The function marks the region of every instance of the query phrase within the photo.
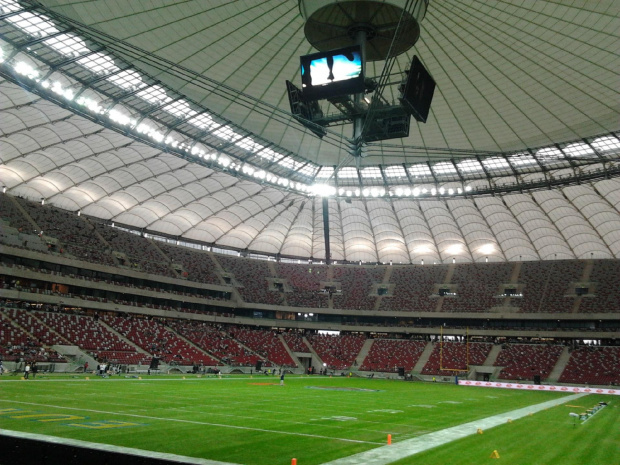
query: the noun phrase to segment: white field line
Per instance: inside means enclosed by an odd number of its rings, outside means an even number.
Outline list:
[[[464,437],[477,434],[479,428],[483,430],[504,424],[509,420],[515,420],[536,412],[577,399],[586,395],[585,392],[560,398],[474,421],[389,445],[373,449],[357,454],[327,462],[322,465],[385,465],[435,447],[440,446]]]
[[[0,429],[0,435],[18,438],[23,438],[51,443],[110,452],[120,453],[120,454],[140,457],[153,458],[170,461],[170,463],[201,465],[237,465],[232,463],[198,458],[181,456],[173,454],[155,452],[145,450],[84,441],[30,433]]]
[[[58,406],[50,404],[44,404],[28,402],[0,399],[1,402],[40,407],[53,408],[63,410],[67,410],[92,413],[121,416],[146,420],[151,420],[167,422],[175,422],[180,423],[201,425],[252,431],[264,432],[272,434],[277,434],[325,439],[356,443],[379,445],[384,444],[381,442],[375,442],[311,434],[290,432],[249,427],[223,424],[190,420],[177,419],[127,413],[70,407]]]

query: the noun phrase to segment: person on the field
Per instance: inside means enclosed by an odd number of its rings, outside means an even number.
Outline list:
[[[31,368],[30,363],[28,362],[25,367],[24,372],[24,379],[28,379],[29,377],[30,372]]]
[[[285,374],[283,369],[281,370],[280,381],[280,386],[283,386],[284,384],[284,380]]]

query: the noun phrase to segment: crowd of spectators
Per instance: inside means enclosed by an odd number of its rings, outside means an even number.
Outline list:
[[[401,311],[434,312],[437,305],[437,299],[430,296],[434,293],[434,288],[437,283],[443,283],[447,272],[447,266],[441,265],[426,266],[420,265],[394,267],[389,281],[395,285],[393,295],[387,297],[383,297],[380,304],[380,309],[388,311]]]
[[[471,264],[462,264],[455,268],[451,283],[456,285],[456,296],[452,298],[444,298],[441,310],[445,312],[485,312],[503,302],[496,297],[500,294],[501,285],[509,282],[512,268],[512,264],[506,263],[473,263]]]
[[[328,307],[328,302],[329,294],[320,284],[328,281],[328,267],[323,265],[276,263],[277,276],[286,278],[293,291],[286,294],[286,304],[293,307],[324,308]]]
[[[2,265],[8,267],[37,273],[48,274],[53,276],[64,277],[96,283],[103,283],[116,286],[121,286],[130,289],[138,289],[147,291],[150,293],[160,294],[162,299],[166,298],[165,294],[173,294],[177,296],[184,297],[205,298],[205,296],[190,292],[182,292],[171,287],[167,289],[152,287],[145,285],[136,285],[125,281],[117,280],[101,279],[85,275],[69,273],[63,273],[59,271],[53,271],[42,268],[35,268],[11,263]],[[13,289],[40,294],[55,295],[68,298],[73,298],[82,299],[90,301],[107,303],[108,299],[106,298],[60,291],[54,285],[41,288],[32,285],[31,280],[31,287],[27,288],[11,283],[4,282],[2,287],[6,289]],[[143,304],[136,300],[118,299],[112,299],[112,303],[122,304],[132,306],[141,306],[166,310],[174,310],[188,313],[215,314],[221,316],[232,317],[235,315],[228,313],[219,313],[208,311],[200,311],[182,307],[173,307],[169,305]],[[210,300],[224,300],[223,297],[217,294],[211,294],[206,297]],[[130,296],[130,291],[126,293]],[[46,278],[42,277],[42,281]]]
[[[158,242],[157,245],[170,259],[172,264],[180,264],[182,267],[181,277],[185,278],[191,281],[210,284],[221,284],[220,278],[216,272],[216,268],[209,253],[184,247],[176,246]]]
[[[282,293],[269,287],[268,277],[273,277],[268,262],[260,260],[256,260],[238,257],[232,257],[221,255],[216,258],[225,270],[233,274],[234,278],[241,287],[237,289],[246,303],[247,302],[276,305],[280,305],[285,301]]]
[[[567,296],[574,295],[574,289],[570,289],[570,284],[580,280],[584,269],[584,261],[552,261],[526,262],[522,263],[519,281],[524,284],[523,297],[518,299],[511,299],[511,305],[519,307],[522,313],[564,313],[572,311],[575,299]]]
[[[372,284],[381,283],[386,270],[386,267],[348,266],[334,267],[334,281],[341,283],[341,293],[333,296],[333,306],[338,309],[361,310],[373,310],[377,301],[377,293],[372,294],[373,289]]]
[[[9,225],[17,231],[24,232],[33,232],[38,235],[39,231],[35,230],[35,226],[25,217],[19,209],[18,205],[12,201],[9,197],[2,196],[0,199],[0,218],[2,218],[9,223]],[[15,198],[15,202],[17,202],[19,198]]]
[[[617,312],[620,307],[620,291],[618,293],[620,272],[620,261],[614,260],[598,260],[593,263],[592,272],[590,276],[590,281],[596,284],[595,291],[591,294],[583,297],[580,302],[579,311],[583,313],[600,313]]]
[[[24,210],[36,224],[41,234],[52,237],[59,242],[49,242],[48,247],[50,251],[67,255],[83,261],[108,265],[113,265],[114,261],[97,234],[93,225],[87,220],[73,213],[67,212],[53,207],[16,198]]]
[[[226,285],[220,273],[233,275],[240,294],[245,302],[296,307],[325,308],[332,304],[333,308],[351,310],[379,310],[433,312],[437,306],[436,287],[446,281],[448,265],[413,265],[392,267],[388,284],[393,285],[393,293],[378,297],[375,290],[387,275],[387,266],[321,265],[277,263],[218,254],[154,241],[146,237],[57,208],[4,194],[0,199],[0,220],[4,226],[0,232],[0,241],[11,246],[63,255],[85,261],[111,266],[118,266],[159,276],[182,278],[203,283]],[[522,296],[511,298],[510,306],[519,308],[522,313],[612,312],[620,306],[620,295],[617,291],[616,278],[620,273],[620,263],[616,260],[594,260],[590,280],[593,284],[589,294],[577,301],[572,286],[583,278],[586,262],[578,260],[523,262],[517,284],[522,288]],[[455,286],[457,296],[443,299],[441,310],[445,312],[482,312],[501,302],[496,295],[510,277],[515,265],[511,263],[457,264],[450,284]],[[268,278],[287,280],[292,292],[270,286]],[[331,294],[322,289],[321,282],[338,282],[342,291]]]
[[[94,223],[97,231],[105,240],[112,252],[117,252],[115,256],[120,265],[133,269],[151,274],[170,277],[178,277],[177,273],[170,267],[171,263],[153,243],[141,235],[128,232],[118,228],[112,228],[106,225],[99,223]]]

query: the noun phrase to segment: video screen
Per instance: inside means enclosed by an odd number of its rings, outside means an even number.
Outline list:
[[[417,56],[414,56],[408,75],[401,101],[404,108],[418,121],[426,123],[428,116],[436,84],[433,78],[423,65]]]
[[[361,51],[359,45],[346,48],[304,56],[300,57],[302,80],[302,90],[305,98],[312,100],[327,98],[343,95],[359,93],[364,91],[364,80],[362,69]]]

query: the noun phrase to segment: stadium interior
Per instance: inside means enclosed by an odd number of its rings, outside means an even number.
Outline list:
[[[620,201],[619,10],[612,2],[543,2],[450,0],[364,1],[296,0],[175,2],[110,0],[105,2],[0,0],[0,358],[6,371],[22,372],[26,363],[36,361],[41,373],[90,373],[103,363],[112,374],[287,373],[449,382],[461,379],[611,388],[620,384]],[[362,58],[355,96],[328,84],[316,98],[300,69],[323,52],[353,45]],[[426,108],[418,109],[409,90],[414,73],[412,59],[432,75],[434,92],[421,96]]]

